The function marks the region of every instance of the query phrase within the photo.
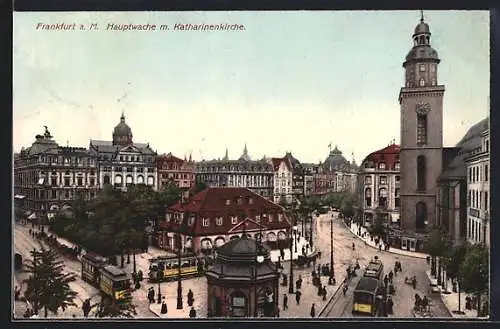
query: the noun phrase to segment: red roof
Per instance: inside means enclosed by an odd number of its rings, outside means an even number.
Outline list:
[[[167,213],[180,213],[184,215],[185,226],[188,234],[197,235],[226,234],[230,231],[244,230],[258,229],[261,224],[263,230],[270,229],[286,229],[290,227],[290,223],[284,214],[285,210],[282,206],[275,204],[250,190],[246,188],[228,187],[209,187],[200,192],[184,203],[179,202],[167,209]],[[174,231],[178,230],[180,226],[173,218],[169,222],[163,221],[159,225],[166,230]],[[255,220],[255,216],[259,216],[264,214],[269,216],[259,224]],[[202,218],[209,218],[209,227],[202,226]],[[223,220],[223,225],[216,225],[215,219],[222,216]],[[237,224],[232,224],[231,217],[238,217]],[[194,216],[194,223],[189,226],[189,218]],[[283,215],[282,221],[277,220],[279,214]]]
[[[397,162],[399,162],[400,146],[396,144],[392,144],[384,148],[371,153],[363,161],[363,165],[369,162],[373,162],[374,165],[377,165],[381,163],[386,163],[387,168],[394,169]]]
[[[273,164],[273,168],[276,172],[278,170],[282,162],[284,162],[288,169],[289,170],[291,171],[293,169],[291,164],[288,158],[286,157],[282,158],[271,158],[272,166]]]
[[[167,153],[169,154],[159,156],[157,157],[157,161],[161,163],[164,162],[175,162],[182,163],[185,161],[181,159],[174,156],[170,153]]]

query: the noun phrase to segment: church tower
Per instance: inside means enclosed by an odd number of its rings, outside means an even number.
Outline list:
[[[436,215],[437,180],[442,170],[443,126],[443,105],[444,85],[438,84],[438,66],[440,60],[436,51],[431,46],[431,36],[429,25],[425,23],[422,11],[420,22],[416,27],[412,36],[413,46],[406,57],[403,66],[405,73],[405,85],[401,89],[399,94],[400,110],[401,147],[400,152],[401,180],[401,228],[407,232],[423,232],[426,228],[434,226]]]

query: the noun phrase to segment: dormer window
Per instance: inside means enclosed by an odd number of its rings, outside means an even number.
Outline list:
[[[274,215],[270,214],[266,217],[268,217],[268,222],[272,222],[273,220],[273,216]]]
[[[209,225],[209,218],[203,218],[202,221],[202,226],[204,227],[208,227]]]
[[[171,213],[167,213],[165,217],[166,222],[170,222],[171,218]]]
[[[240,205],[242,205],[243,201],[242,198],[238,198],[237,200],[237,204]]]
[[[238,223],[238,219],[237,216],[231,216],[231,224],[234,225]]]
[[[420,72],[425,72],[426,69],[425,64],[420,64],[419,68]]]
[[[221,217],[217,217],[216,220],[216,225],[218,226],[222,226],[223,222],[223,218]]]
[[[190,216],[192,217],[189,217],[188,224],[189,226],[193,226],[195,221],[195,217],[194,216]]]
[[[395,169],[398,170],[400,169],[400,162],[396,162],[395,165]]]
[[[383,162],[379,164],[379,169],[386,169],[386,167],[385,162],[384,164]]]
[[[231,200],[227,199],[225,202],[226,205],[230,205],[231,204]]]
[[[425,81],[422,77],[419,81],[419,83],[420,87],[424,87],[425,85]]]

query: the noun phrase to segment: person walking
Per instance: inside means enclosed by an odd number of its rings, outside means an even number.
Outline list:
[[[391,282],[392,284],[393,280],[393,275],[394,275],[392,271],[392,269],[389,273],[389,282]]]
[[[192,307],[189,313],[189,317],[191,318],[195,318],[196,316],[196,309],[195,311],[194,307]]]
[[[348,286],[347,281],[344,281],[342,288],[344,298],[346,295],[346,293],[348,289]]]
[[[288,298],[287,294],[284,294],[283,303],[283,310],[287,310],[288,308]]]
[[[295,294],[297,305],[300,305],[301,293],[298,289]]]
[[[327,286],[323,286],[322,292],[323,296],[323,300],[326,301],[327,292],[326,287]]]
[[[387,273],[384,277],[383,281],[385,286],[387,287],[389,280],[388,275],[387,277]]]
[[[310,314],[313,319],[315,316],[315,305],[313,302],[311,309]]]
[[[164,298],[166,297],[163,297],[163,300],[161,306],[161,314],[167,314],[168,312],[167,303],[166,305],[165,300]]]

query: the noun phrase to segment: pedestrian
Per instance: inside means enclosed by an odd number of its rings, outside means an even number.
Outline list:
[[[392,269],[389,273],[389,280],[392,284],[393,280],[393,275],[394,275],[392,271]]]
[[[166,297],[163,297],[163,300],[161,306],[161,314],[167,314],[168,310],[167,307],[167,303],[166,305],[164,298]]]
[[[195,311],[194,307],[192,307],[189,313],[189,317],[191,318],[195,318],[196,316],[196,309]]]
[[[323,286],[323,300],[326,301],[327,292],[326,287],[327,286]]]
[[[188,306],[192,306],[194,302],[194,298],[193,294],[194,295],[191,289],[190,288],[187,294]]]
[[[348,289],[348,286],[347,281],[344,281],[342,289],[343,293],[344,297],[345,296]]]
[[[147,296],[150,304],[154,302],[155,298],[155,294],[154,289],[153,287],[150,287],[148,291],[148,295]]]
[[[319,284],[318,287],[317,294],[318,296],[322,296],[323,292],[323,288],[321,284]]]
[[[313,319],[315,316],[315,305],[313,302],[311,309],[310,314]]]
[[[353,241],[352,245],[352,249],[354,252],[355,248],[355,244]]]
[[[300,305],[301,293],[298,289],[295,294],[296,298],[297,305]]]
[[[283,309],[286,310],[288,309],[288,297],[286,293],[284,294],[283,303]]]
[[[305,248],[306,247],[302,246],[302,255],[304,255],[305,257],[306,253]]]
[[[385,286],[386,287],[387,287],[389,279],[387,275],[387,273],[384,277],[383,281]]]
[[[379,251],[382,251],[382,244],[377,245],[379,246]]]
[[[318,264],[317,267],[317,271],[319,276],[321,276],[322,275],[321,270],[321,264]]]

